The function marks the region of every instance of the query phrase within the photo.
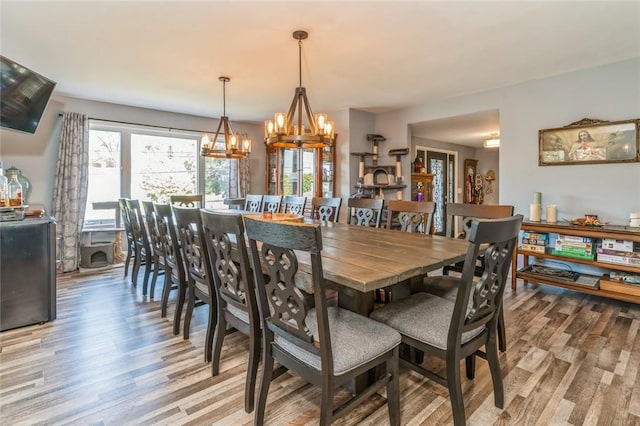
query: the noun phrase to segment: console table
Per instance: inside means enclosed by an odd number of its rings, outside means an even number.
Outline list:
[[[636,285],[610,282],[604,274],[602,277],[591,275],[592,278],[600,278],[600,285],[605,288],[593,288],[570,282],[528,273],[517,269],[518,255],[522,256],[524,267],[528,267],[531,258],[551,259],[569,264],[582,264],[606,269],[610,271],[617,271],[634,273],[640,275],[640,265],[632,265],[602,262],[597,260],[583,259],[555,255],[551,253],[551,248],[547,248],[543,254],[523,249],[519,247],[515,251],[512,266],[512,289],[516,290],[516,280],[520,277],[525,283],[531,281],[565,288],[585,293],[636,303],[640,303],[640,285]],[[524,221],[521,228],[524,231],[543,233],[568,235],[593,238],[594,247],[599,240],[604,238],[640,242],[640,228],[635,227],[608,225],[598,227],[574,225],[568,222],[549,223]]]

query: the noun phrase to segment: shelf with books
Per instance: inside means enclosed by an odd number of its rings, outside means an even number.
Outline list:
[[[602,253],[603,249],[598,248],[605,240],[609,247],[638,249],[640,245],[640,229],[620,226],[586,227],[564,222],[550,224],[543,222],[531,222],[525,221],[522,226],[523,244],[516,249],[512,270],[512,287],[515,291],[517,278],[525,282],[531,281],[629,302],[640,303],[640,285],[626,283],[609,279],[607,274],[640,276],[640,265],[635,261],[640,257],[640,253],[630,252],[611,260],[606,256],[611,250]],[[535,264],[537,259],[543,261],[559,261],[565,264],[567,268],[573,269],[571,265],[586,265],[602,271],[599,275],[580,273],[575,281],[538,273],[530,266],[543,266]],[[522,255],[522,268],[517,270],[517,263]],[[548,234],[557,234],[558,238],[554,241]],[[534,241],[537,236],[540,241]]]

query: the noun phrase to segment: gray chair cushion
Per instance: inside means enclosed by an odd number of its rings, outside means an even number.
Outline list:
[[[328,307],[327,310],[333,355],[334,374],[339,375],[347,372],[387,352],[400,344],[401,340],[400,334],[391,328],[385,325],[353,312],[336,307]],[[276,344],[296,358],[317,370],[321,370],[321,361],[320,356],[312,353],[286,339],[276,335],[275,340]],[[314,336],[318,336],[316,309],[311,309],[308,314],[306,320],[307,325]]]
[[[226,304],[226,310],[232,315],[239,319],[243,322],[247,324],[249,324],[249,317],[248,312],[247,312],[236,307],[230,304]]]
[[[431,294],[423,293],[418,293],[409,297],[393,302],[373,311],[370,317],[392,327],[404,335],[432,346],[445,350],[447,349],[447,339],[454,308],[454,302]],[[484,325],[476,329],[463,333],[461,339],[463,344],[467,342],[482,332]]]

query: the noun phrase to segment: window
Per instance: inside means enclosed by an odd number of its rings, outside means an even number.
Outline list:
[[[142,201],[169,202],[169,196],[173,194],[204,193],[205,208],[224,208],[223,200],[229,196],[229,175],[231,162],[236,160],[204,158],[200,156],[199,133],[110,123],[92,120],[90,127],[88,193],[85,217],[85,226],[93,225],[114,226],[115,216],[112,210],[93,210],[93,202],[116,201],[122,197],[137,199]]]
[[[281,162],[282,178],[280,195],[289,195],[313,197],[315,188],[314,179],[315,149],[294,149],[282,148]]]

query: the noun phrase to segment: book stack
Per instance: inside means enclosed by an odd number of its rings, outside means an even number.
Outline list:
[[[632,241],[628,241],[611,239],[603,239],[601,247],[597,249],[597,260],[600,262],[604,262],[635,266],[640,266],[640,247]]]
[[[534,252],[539,253],[545,253],[545,249],[547,244],[549,240],[549,233],[539,233],[533,232],[523,231],[522,237],[521,250],[525,250]]]
[[[595,254],[592,238],[590,237],[584,237],[568,235],[559,235],[557,240],[556,240],[554,249],[552,250],[552,254],[560,256],[582,259],[594,260]]]

